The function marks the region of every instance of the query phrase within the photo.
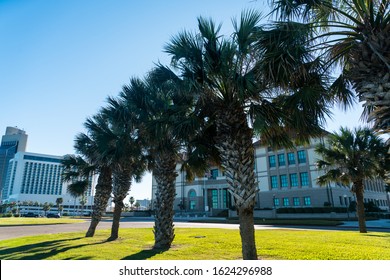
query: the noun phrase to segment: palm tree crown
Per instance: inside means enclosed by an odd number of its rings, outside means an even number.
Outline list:
[[[356,91],[360,101],[364,102],[365,110],[363,115],[368,116],[368,121],[373,121],[373,128],[379,133],[390,133],[390,2],[386,0],[342,0],[338,1],[326,0],[272,0],[275,14],[281,19],[296,20],[305,24],[299,24],[306,30],[303,34],[307,34],[306,44],[311,46],[311,52],[321,53],[329,66],[336,65],[341,66],[341,76],[335,81],[341,84],[350,84]]]
[[[322,143],[316,148],[316,152],[322,157],[317,163],[319,169],[325,171],[324,175],[320,176],[317,180],[320,185],[325,185],[330,182],[334,182],[348,186],[352,184],[351,191],[356,194],[359,218],[360,232],[366,232],[364,213],[363,193],[364,189],[364,180],[379,177],[384,178],[390,167],[390,158],[384,141],[367,128],[357,128],[353,131],[347,128],[341,128],[339,133],[330,134],[327,139],[327,143]]]

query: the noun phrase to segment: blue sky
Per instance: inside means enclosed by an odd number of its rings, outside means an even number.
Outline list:
[[[222,22],[224,34],[229,35],[232,17],[238,16],[242,10],[250,8],[260,9],[265,13],[268,8],[266,0],[169,0],[163,1],[141,0],[114,1],[92,0],[33,0],[0,0],[0,133],[4,134],[6,126],[16,126],[26,131],[29,136],[27,151],[32,152],[59,155],[73,153],[73,139],[76,134],[83,131],[83,122],[105,104],[105,100],[108,95],[115,96],[132,76],[142,77],[158,61],[169,64],[169,59],[162,49],[172,36],[183,30],[195,30],[198,16],[212,17],[216,22]],[[357,104],[356,109],[343,113],[336,109],[333,123],[329,122],[327,127],[331,132],[342,125],[352,127],[357,126],[361,111]],[[146,176],[143,182],[132,187],[131,195],[138,199],[151,198],[151,176]]]

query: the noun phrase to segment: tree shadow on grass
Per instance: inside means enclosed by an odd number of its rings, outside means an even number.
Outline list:
[[[136,253],[122,258],[122,260],[145,260],[159,254],[164,253],[164,252],[170,250],[168,249],[146,249]]]
[[[6,248],[0,249],[0,259],[23,260],[43,260],[69,250],[79,248],[86,246],[91,246],[100,244],[105,242],[105,241],[92,244],[88,244],[70,245],[63,244],[63,242],[73,241],[85,238],[83,237],[76,237],[78,238],[73,238],[56,240],[48,241],[20,246],[11,248]],[[84,259],[91,259],[89,257],[83,258]],[[74,259],[80,259],[79,257]]]
[[[381,238],[389,239],[390,238],[390,234],[382,235],[377,234],[373,233],[367,233],[367,236]]]

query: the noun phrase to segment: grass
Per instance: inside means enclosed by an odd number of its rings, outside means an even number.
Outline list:
[[[314,219],[265,219],[255,218],[255,225],[288,225],[311,226],[337,226],[343,224],[343,222],[336,220]],[[200,219],[194,220],[191,222],[212,223],[221,223],[238,224],[238,218],[222,219],[212,219]]]
[[[20,217],[14,218],[16,217],[12,217],[10,218],[0,218],[0,227],[5,226],[10,226],[31,225],[37,225],[58,224],[62,224],[77,223],[84,222],[84,219],[64,218],[65,217],[59,218],[51,218],[41,217],[43,218]]]
[[[171,250],[161,251],[152,250],[153,240],[152,228],[143,229],[121,229],[120,234],[121,238],[112,242],[105,241],[109,235],[109,230],[98,230],[94,238],[84,238],[84,232],[55,234],[44,235],[4,240],[0,242],[0,259],[25,260],[37,259],[54,260],[147,260],[236,260],[241,258],[241,244],[238,230],[179,228],[175,230],[176,237]],[[390,260],[390,233],[381,233],[375,232],[364,234],[348,231],[280,230],[257,230],[256,237],[259,258],[271,260]]]

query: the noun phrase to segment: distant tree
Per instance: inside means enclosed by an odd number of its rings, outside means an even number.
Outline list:
[[[132,197],[134,196],[130,197],[129,201],[130,205],[130,210],[133,210],[133,205],[135,201],[134,197]]]
[[[58,212],[59,213],[61,213],[60,207],[63,202],[63,198],[62,197],[58,197],[56,200],[56,204]]]
[[[44,216],[45,215],[46,216],[48,211],[50,211],[51,207],[49,203],[45,202],[43,205]]]
[[[83,215],[85,206],[87,202],[86,196],[83,194],[79,200],[80,205],[82,206],[81,209],[81,214],[79,215]]]
[[[139,210],[140,204],[137,200],[137,203],[136,201],[134,205],[136,210]]]
[[[364,180],[371,179],[379,177],[384,178],[386,171],[390,166],[390,159],[384,141],[367,128],[357,128],[353,131],[347,128],[341,128],[339,133],[335,133],[328,136],[327,143],[323,143],[317,146],[316,152],[323,158],[317,162],[318,169],[326,171],[324,175],[318,177],[317,182],[321,185],[325,185],[330,182],[334,182],[348,186],[352,184],[351,191],[356,194],[357,211],[359,222],[359,229],[361,233],[367,233],[365,217],[364,196]]]

